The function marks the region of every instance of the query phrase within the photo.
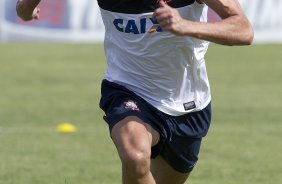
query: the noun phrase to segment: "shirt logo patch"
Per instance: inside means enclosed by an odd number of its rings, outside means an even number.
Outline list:
[[[194,101],[191,101],[183,104],[185,111],[186,111],[196,108],[196,105]]]
[[[124,108],[126,109],[130,109],[135,111],[139,111],[140,110],[139,107],[138,107],[136,102],[130,100],[126,102],[124,102]]]

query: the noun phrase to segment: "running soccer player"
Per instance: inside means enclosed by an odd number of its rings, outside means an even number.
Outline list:
[[[211,119],[211,100],[210,87],[207,75],[204,56],[208,48],[209,41],[225,45],[248,45],[252,43],[253,37],[253,29],[243,12],[237,0],[145,0],[141,1],[135,0],[98,0],[105,27],[105,51],[108,65],[102,85],[102,95],[99,106],[106,112],[104,118],[109,126],[111,137],[117,149],[122,165],[122,178],[124,184],[181,184],[185,182],[197,162],[202,138],[207,134]],[[38,0],[18,0],[17,11],[20,17],[25,20],[38,19]],[[207,23],[207,12],[209,6],[223,19],[214,23]]]

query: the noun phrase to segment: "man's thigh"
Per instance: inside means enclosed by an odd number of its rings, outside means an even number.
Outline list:
[[[152,146],[156,144],[159,139],[159,133],[148,124],[144,122],[140,119],[138,117],[132,116],[128,116],[113,126],[111,133],[111,136],[117,148],[120,155],[121,156],[123,156],[123,154],[130,154],[130,152],[135,152],[146,153],[150,154],[148,155],[150,158],[151,148]],[[137,153],[133,153],[131,154],[135,154]]]

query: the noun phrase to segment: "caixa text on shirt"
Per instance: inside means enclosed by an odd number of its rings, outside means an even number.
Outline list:
[[[129,19],[131,20],[126,20],[119,18],[113,21],[114,26],[115,26],[118,31],[126,33],[141,34],[158,32],[162,32],[163,31],[159,24],[157,20],[152,18],[144,18],[137,20]]]

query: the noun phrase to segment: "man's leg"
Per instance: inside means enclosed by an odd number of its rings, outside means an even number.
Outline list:
[[[117,150],[122,163],[122,172],[123,184],[156,184],[154,179],[150,170],[151,160],[150,161],[151,153],[151,147],[157,143],[159,139],[159,133],[155,130],[148,124],[143,122],[138,117],[131,116],[122,120],[115,125],[112,130],[111,133],[112,138]]]
[[[181,173],[173,169],[161,156],[158,156],[154,159],[152,159],[151,164],[151,171],[155,180],[157,184],[184,184],[187,179],[189,175],[189,173],[183,174],[185,173]]]

